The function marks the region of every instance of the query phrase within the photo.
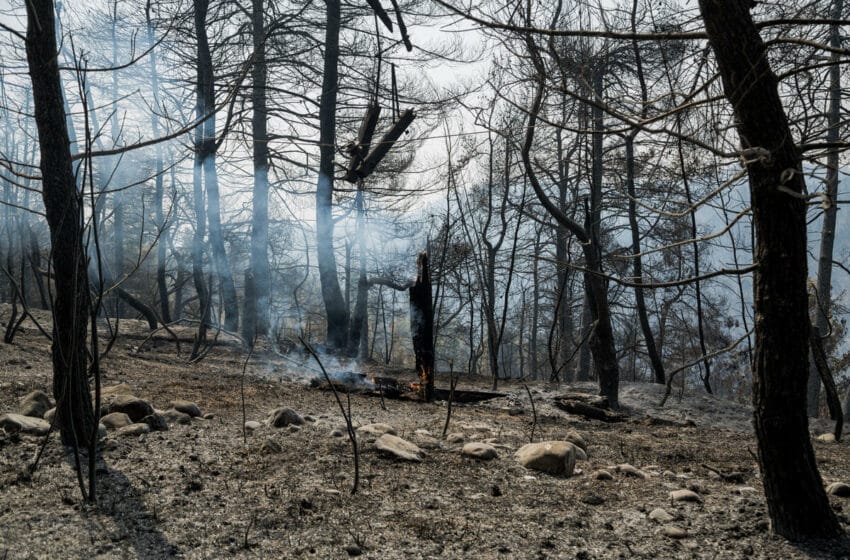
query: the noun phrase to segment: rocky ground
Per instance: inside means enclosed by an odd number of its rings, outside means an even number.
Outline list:
[[[343,417],[331,393],[304,382],[315,374],[302,356],[253,355],[242,378],[245,356],[234,346],[215,347],[200,363],[187,364],[185,343],[179,357],[168,335],[143,344],[143,331],[129,321],[104,364],[104,386],[113,387],[109,399],[127,403],[129,392],[159,411],[145,423],[135,407],[110,418],[98,472],[98,505],[82,504],[71,461],[54,436],[0,433],[0,560],[48,558],[444,558],[850,558],[850,543],[811,543],[795,546],[769,534],[747,408],[700,394],[675,395],[661,410],[659,388],[626,384],[621,394],[629,419],[609,424],[568,415],[552,405],[554,397],[572,391],[587,391],[593,387],[530,384],[537,421],[523,386],[504,384],[507,396],[474,405],[454,405],[446,438],[442,436],[448,406],[386,399],[354,393],[350,405],[360,451],[359,489],[352,495],[353,454]],[[36,389],[51,392],[48,342],[31,324],[10,345],[0,344],[0,413],[19,411],[22,399]],[[850,482],[848,445],[815,439],[814,445],[825,484]],[[556,441],[548,451],[560,454],[553,461],[527,447],[534,425],[534,442]],[[831,503],[846,525],[850,499],[831,494]],[[525,468],[519,459],[544,470],[575,470],[572,476]],[[486,389],[487,382],[462,381],[459,387]],[[813,426],[813,437],[830,430],[827,422]],[[43,453],[33,474],[28,471],[41,449]],[[351,367],[328,361],[335,371]]]

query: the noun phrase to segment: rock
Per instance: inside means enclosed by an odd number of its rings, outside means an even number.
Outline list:
[[[267,418],[267,424],[276,428],[280,428],[292,425],[299,425],[304,423],[303,418],[296,412],[292,409],[283,407],[272,411]]]
[[[295,424],[288,426],[288,432],[292,433],[296,433],[300,431],[300,427],[297,425],[293,425]]]
[[[621,464],[616,466],[617,472],[621,472],[627,476],[638,478],[645,479],[649,478],[649,475],[645,472],[629,464]]]
[[[426,456],[424,451],[414,444],[389,433],[385,433],[376,440],[375,446],[379,451],[403,460],[419,462]]]
[[[430,431],[429,431],[425,429],[418,429],[414,431],[415,436],[426,437],[433,437],[433,436]]]
[[[697,480],[688,481],[687,488],[698,494],[707,494],[709,493],[704,485],[701,481]]]
[[[357,428],[357,433],[369,436],[379,437],[385,434],[396,435],[397,433],[395,428],[385,423],[371,423]]]
[[[585,439],[577,431],[571,430],[564,436],[564,440],[574,444],[575,445],[580,448],[587,454],[587,444]]]
[[[415,437],[417,445],[424,449],[438,449],[442,448],[442,442],[431,436],[425,435],[416,435]]]
[[[303,417],[306,422],[315,423],[316,421],[316,419],[311,415],[306,415]]]
[[[282,448],[280,444],[275,441],[271,439],[266,439],[263,443],[260,448],[260,452],[264,454],[277,454],[282,452]]]
[[[603,504],[605,499],[595,494],[590,493],[584,496],[581,501],[586,504],[594,506]]]
[[[340,438],[344,436],[345,434],[343,430],[339,428],[335,428],[330,432],[330,436],[336,438]]]
[[[127,414],[133,422],[139,422],[144,418],[155,413],[152,406],[146,401],[133,395],[125,394],[119,394],[110,402],[107,408],[109,413],[118,412]]]
[[[816,437],[816,440],[822,443],[835,443],[836,441],[835,435],[832,433],[826,433],[820,435]]]
[[[461,433],[451,433],[446,436],[447,443],[454,444],[459,444],[465,441],[464,435]]]
[[[52,423],[54,419],[56,412],[56,408],[54,407],[55,408],[51,408],[44,413],[43,418],[43,419],[49,423]]]
[[[12,413],[0,415],[0,425],[8,434],[21,433],[40,436],[47,434],[50,428],[50,423],[43,419]]]
[[[686,530],[670,525],[665,525],[662,529],[662,534],[669,538],[676,539],[680,539],[685,538],[689,536]]]
[[[105,415],[99,421],[109,429],[118,429],[128,425],[132,424],[132,421],[126,413],[116,412]]]
[[[151,431],[167,431],[169,428],[166,420],[162,414],[157,413],[153,413],[143,418],[142,422],[147,424],[150,427]]]
[[[207,413],[203,415],[203,419],[207,420],[211,420],[215,418],[215,415],[212,413]]]
[[[250,420],[245,422],[244,426],[247,430],[252,431],[256,430],[262,427],[261,423],[257,421]]]
[[[361,547],[355,544],[356,545],[351,545],[347,546],[345,550],[346,550],[347,554],[352,557],[360,556],[362,554],[362,550]]]
[[[675,517],[662,508],[656,508],[651,511],[648,515],[649,519],[659,523],[668,523],[676,519]]]
[[[702,502],[702,498],[696,493],[691,490],[685,489],[681,489],[679,490],[671,491],[669,495],[672,501],[700,502]]]
[[[829,485],[826,489],[827,493],[835,496],[842,497],[850,497],[850,485],[840,482],[836,482]]]
[[[120,436],[139,436],[143,434],[149,433],[151,430],[150,426],[146,423],[133,423],[118,429],[116,434]]]
[[[595,471],[591,474],[591,478],[598,480],[612,480],[613,478],[612,474],[606,470],[603,469]]]
[[[191,424],[193,416],[173,408],[162,412],[161,415],[165,420],[169,424],[177,424],[186,425]]]
[[[53,407],[50,397],[44,392],[39,390],[35,390],[23,397],[20,402],[19,411],[20,415],[39,418],[43,418],[44,414]]]
[[[576,460],[579,461],[585,461],[589,458],[588,457],[585,451],[580,447],[576,446],[575,448],[576,456]]]
[[[483,443],[471,442],[463,446],[462,451],[462,455],[468,457],[481,460],[489,460],[497,458],[498,454],[496,448],[489,444]]]
[[[193,402],[181,399],[178,399],[171,401],[170,406],[175,410],[188,415],[191,417],[202,417],[201,411],[197,405]]]
[[[732,489],[732,492],[739,495],[744,495],[748,493],[753,493],[758,492],[757,489],[751,486],[737,486]]]
[[[550,474],[571,476],[574,472],[576,457],[576,447],[573,443],[565,441],[545,441],[547,442],[532,443],[522,446],[515,454],[517,461],[526,468],[541,471]]]
[[[104,439],[107,435],[107,428],[103,423],[99,423],[98,426],[97,439],[99,440]]]
[[[129,385],[125,383],[120,384],[111,386],[101,387],[101,396],[102,398],[115,396],[120,395],[133,395],[133,390]]]

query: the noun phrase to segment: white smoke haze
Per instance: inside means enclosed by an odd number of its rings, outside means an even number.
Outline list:
[[[577,242],[571,238],[566,256],[570,266],[564,303],[572,317],[572,339],[561,341],[551,328],[559,289],[554,227],[526,183],[519,155],[528,96],[512,54],[497,40],[456,21],[442,28],[424,19],[409,23],[410,35],[421,51],[409,57],[388,49],[377,88],[382,111],[375,138],[388,129],[393,119],[388,60],[396,63],[400,109],[415,108],[418,117],[374,175],[364,181],[363,230],[359,233],[355,198],[358,186],[343,181],[348,152],[375,86],[377,67],[371,18],[354,21],[340,38],[351,65],[341,71],[337,120],[333,245],[340,284],[353,310],[359,273],[362,235],[367,277],[405,282],[415,277],[416,254],[430,248],[435,279],[438,357],[442,370],[452,361],[460,369],[486,374],[485,251],[505,233],[495,261],[495,312],[505,324],[500,355],[510,376],[525,374],[533,353],[542,377],[560,344],[573,347],[581,338],[583,256]],[[87,112],[94,153],[154,141],[152,116],[159,116],[159,137],[171,136],[195,123],[195,47],[188,2],[152,3],[159,103],[154,100],[145,14],[137,2],[59,2],[62,76],[76,153],[82,152]],[[325,321],[316,256],[316,189],[319,157],[318,108],[321,78],[322,5],[315,5],[293,24],[299,32],[269,41],[269,255],[272,278],[270,313],[273,336],[290,347],[302,335],[319,342],[325,338]],[[167,276],[175,318],[196,318],[198,307],[191,276],[191,248],[197,220],[193,206],[194,129],[158,144],[94,158],[94,187],[100,199],[96,211],[105,266],[113,276],[129,275],[122,285],[148,303],[157,302],[155,243],[165,244]],[[232,13],[209,24],[216,78],[217,163],[224,242],[236,289],[241,298],[249,265],[253,181],[250,75],[251,40],[236,33],[247,22]],[[677,213],[686,206],[671,149],[650,141],[638,147],[640,194],[652,202],[640,211],[645,280],[661,283],[691,276],[691,244],[667,247],[690,236],[684,221],[655,212]],[[743,180],[724,191],[725,202],[705,204],[696,212],[705,271],[751,264],[749,215],[722,231],[749,203]],[[12,70],[3,74],[4,98],[4,157],[26,166],[38,165],[23,48],[7,38],[0,46],[3,64]],[[606,140],[605,191],[602,216],[607,274],[629,281],[633,277],[620,139]],[[407,294],[374,285],[368,292],[368,351],[375,361],[411,364]],[[703,287],[713,327],[711,346],[722,347],[752,326],[752,280],[746,275],[714,278]],[[653,289],[651,307],[670,311],[652,319],[652,327],[682,341],[693,341],[693,290]],[[641,348],[632,289],[610,283],[615,326],[622,348]],[[589,189],[588,146],[581,145],[570,161],[568,205],[580,222]],[[693,162],[692,184],[697,200],[735,173],[688,153]],[[22,0],[0,0],[2,22],[21,31],[25,19]],[[214,310],[220,318],[223,307],[209,249],[205,252],[203,274],[211,283]],[[550,128],[539,131],[534,157],[551,161],[556,134]],[[157,157],[163,158],[163,224],[154,218]],[[845,220],[840,212],[835,260],[846,264],[850,251]],[[114,262],[117,200],[123,201],[123,262]],[[639,349],[623,368],[638,379],[648,371],[644,354]],[[693,357],[693,344],[683,343],[663,356],[673,364]],[[93,70],[85,75],[88,92],[84,103],[73,67],[80,63]],[[23,190],[13,197],[33,210],[41,211],[40,196]],[[834,299],[846,305],[847,277],[836,272]],[[812,204],[810,247],[817,246],[821,221]],[[807,170],[810,191],[821,188],[823,166]],[[466,49],[462,56],[429,59],[425,54],[455,47]],[[556,164],[544,179],[547,191],[557,193]],[[283,20],[302,7],[283,3],[275,8]],[[503,190],[507,189],[504,229],[498,211]],[[743,369],[747,364],[737,356],[722,367]],[[538,310],[536,339],[531,336],[532,307]],[[333,371],[354,371],[352,364],[331,363]],[[850,187],[843,167],[839,199]],[[308,58],[313,70],[290,63]],[[44,244],[46,233],[43,227],[34,233]],[[688,383],[698,380],[697,367],[689,374]]]

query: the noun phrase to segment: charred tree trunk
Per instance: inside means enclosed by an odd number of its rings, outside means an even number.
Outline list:
[[[327,317],[327,341],[330,346],[341,350],[346,348],[349,314],[340,287],[333,246],[334,228],[333,214],[334,170],[336,123],[335,117],[337,101],[340,19],[340,0],[326,0],[327,14],[322,91],[319,113],[320,127],[320,157],[316,207],[317,217],[317,250],[320,281]]]
[[[410,303],[410,314],[411,332],[415,358],[415,367],[420,379],[423,398],[427,403],[432,400],[434,391],[435,357],[433,334],[434,319],[431,284],[428,257],[426,253],[420,253],[417,262],[418,273],[415,284],[409,289]]]
[[[809,338],[807,282],[806,208],[803,193],[805,189],[800,153],[795,143],[777,89],[778,80],[769,64],[766,49],[749,12],[750,1],[742,0],[700,0],[700,8],[712,48],[715,53],[726,96],[733,106],[742,147],[746,152],[756,243],[754,252],[758,266],[754,273],[755,351],[753,366],[754,413],[760,465],[772,528],[778,534],[793,540],[840,536],[843,531],[829,504],[817,466],[809,435],[806,408]]]
[[[626,186],[630,198],[628,212],[632,241],[634,284],[641,284],[643,280],[640,235],[637,218],[634,160],[634,134],[630,134],[626,139]],[[634,290],[638,317],[647,351],[654,374],[653,379],[655,383],[664,384],[666,379],[663,365],[648,318],[643,287],[636,286]]]
[[[109,275],[119,282],[123,280],[124,272],[124,252],[125,212],[123,184],[105,184],[103,187],[116,189],[112,195],[113,213],[113,250]],[[118,146],[120,137],[119,112],[119,76],[117,71],[112,71],[111,75],[112,81],[112,104],[110,121],[112,141],[114,145]],[[118,41],[117,37],[118,1],[113,0],[110,32],[112,51],[112,67],[118,67]],[[108,174],[113,180],[121,175],[118,171],[120,156],[111,156],[107,159]],[[117,291],[113,300],[115,318],[123,317],[123,310],[122,300]]]
[[[224,329],[233,332],[237,330],[239,322],[239,309],[235,287],[224,244],[221,222],[220,197],[216,165],[216,132],[214,76],[209,44],[206,29],[206,18],[210,0],[194,0],[194,19],[198,45],[197,74],[198,114],[204,121],[202,125],[202,138],[198,147],[206,190],[209,238],[212,259],[220,286],[224,311]]]
[[[592,188],[590,210],[587,214],[588,224],[584,227],[568,216],[550,199],[542,187],[532,164],[530,153],[536,128],[536,122],[542,106],[545,83],[546,70],[536,45],[531,37],[526,37],[529,52],[532,57],[537,73],[537,86],[530,110],[528,124],[522,150],[523,163],[529,180],[538,199],[551,216],[560,224],[568,229],[581,242],[588,271],[584,273],[585,291],[589,306],[594,331],[590,339],[590,347],[598,377],[600,394],[608,399],[610,406],[616,410],[618,406],[619,369],[612,326],[606,283],[602,275],[602,256],[598,236],[599,217],[601,213],[601,192],[595,192]],[[601,188],[601,156],[594,174],[599,176],[597,183]],[[594,119],[594,128],[601,132],[602,126],[600,115]]]
[[[825,182],[827,202],[822,224],[816,293],[815,325],[817,332],[825,335],[830,332],[831,281],[833,262],[833,249],[836,233],[839,154],[838,149],[831,149],[827,157],[827,165]],[[830,46],[837,50],[830,55],[832,64],[829,71],[829,104],[827,118],[826,142],[835,144],[839,139],[839,131],[841,116],[841,77],[840,56],[837,51],[841,46],[841,31],[838,24],[831,24],[830,29]],[[814,367],[809,372],[807,412],[810,417],[817,417],[821,383]],[[843,11],[843,0],[833,0],[831,18],[838,21]]]
[[[55,275],[55,286],[53,307],[54,319],[52,348],[54,396],[57,402],[57,423],[64,444],[87,445],[94,430],[96,420],[92,404],[87,374],[87,321],[89,314],[89,299],[86,274],[86,258],[83,243],[83,216],[80,196],[75,183],[59,73],[53,2],[49,0],[32,0],[26,3],[27,17],[26,49],[33,94],[41,157],[42,195],[51,236],[52,262]]]
[[[169,301],[169,295],[167,281],[167,263],[166,242],[168,233],[164,215],[164,160],[163,147],[161,143],[155,145],[156,155],[155,198],[155,213],[156,225],[160,231],[160,236],[157,243],[157,260],[156,279],[160,311],[163,323],[167,324],[172,322]],[[152,132],[155,138],[160,136],[159,109],[160,105],[159,90],[159,81],[155,43],[154,30],[151,18],[151,0],[146,2],[146,15],[147,37],[150,49],[150,77],[154,108],[152,112],[151,120]]]
[[[532,379],[538,379],[539,374],[538,351],[539,306],[540,292],[539,267],[539,257],[542,246],[541,241],[541,231],[538,227],[535,237],[532,276],[533,285],[532,298],[532,312],[530,330],[529,351],[530,369]]]
[[[368,283],[366,273],[366,250],[364,214],[364,194],[361,188],[357,193],[355,198],[356,222],[356,240],[358,248],[359,268],[355,306],[349,331],[347,354],[352,357],[357,357],[361,347],[361,337],[368,338],[367,327],[367,313]]]
[[[252,70],[252,92],[253,112],[252,123],[254,179],[252,202],[251,261],[250,271],[252,282],[252,293],[249,299],[247,292],[245,299],[245,312],[243,316],[243,337],[251,343],[257,335],[268,334],[270,320],[271,286],[271,272],[268,255],[269,235],[269,151],[268,147],[266,95],[267,71],[265,51],[266,39],[264,24],[264,0],[252,0],[252,7],[254,58]]]

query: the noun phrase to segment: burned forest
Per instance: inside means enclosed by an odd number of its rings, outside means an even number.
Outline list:
[[[850,219],[844,220],[850,183],[850,5],[843,0],[791,1],[377,0],[0,0],[0,560],[169,558],[770,559],[850,559],[850,453],[843,428],[850,409]]]

